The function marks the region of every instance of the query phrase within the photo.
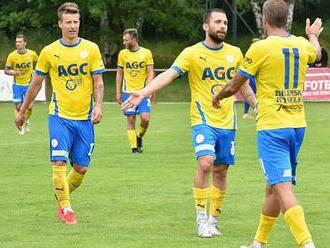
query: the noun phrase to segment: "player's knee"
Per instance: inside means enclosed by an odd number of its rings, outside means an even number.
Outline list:
[[[198,163],[199,171],[201,171],[203,173],[209,173],[211,170],[213,164],[213,160],[211,159],[207,156],[205,157],[201,157],[198,159]]]
[[[140,125],[145,128],[148,127],[149,123],[149,118],[144,118],[142,119],[141,117],[141,124]]]
[[[214,166],[213,168],[213,172],[214,176],[220,178],[225,179],[227,176],[228,166],[222,165],[220,166]]]
[[[73,167],[74,170],[80,174],[86,174],[88,169],[88,167],[82,166],[80,166],[76,164],[74,164]]]

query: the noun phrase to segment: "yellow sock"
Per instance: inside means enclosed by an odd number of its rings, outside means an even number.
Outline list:
[[[258,228],[256,233],[254,239],[255,240],[263,244],[266,244],[268,240],[270,234],[272,230],[274,225],[276,224],[277,218],[278,217],[272,217],[261,214]]]
[[[71,193],[77,188],[81,185],[82,182],[85,175],[77,172],[72,168],[67,178],[69,187],[69,193]]]
[[[14,113],[16,119],[18,112],[16,108],[15,108]]]
[[[135,130],[127,130],[127,133],[131,148],[137,148],[137,143],[136,134]]]
[[[140,126],[136,134],[138,137],[143,137],[146,132],[147,128],[142,127]]]
[[[28,109],[25,113],[26,122],[28,120],[29,120],[30,117],[32,113],[32,109]]]
[[[70,204],[69,187],[66,175],[66,166],[53,166],[53,187],[54,185],[55,196],[61,208],[67,208],[72,206]]]
[[[209,188],[202,189],[200,188],[193,188],[193,194],[195,203],[195,207],[197,211],[206,211],[207,207],[208,193],[209,195]]]
[[[219,189],[213,185],[212,185],[210,189],[210,216],[217,217],[221,214],[221,209],[223,202],[224,197],[225,195],[225,191]]]
[[[310,242],[312,242],[312,238],[307,226],[305,219],[303,208],[301,206],[297,205],[297,206],[292,207],[285,212],[284,215],[284,219],[290,228],[290,230],[296,240],[297,244],[301,246],[302,246]]]

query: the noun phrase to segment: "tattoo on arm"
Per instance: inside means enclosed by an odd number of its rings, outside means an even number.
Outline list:
[[[241,87],[240,92],[245,99],[252,108],[255,109],[257,105],[257,100],[253,91],[249,85],[250,84],[246,83]]]
[[[98,78],[94,84],[94,96],[95,104],[100,104],[101,106],[103,102],[104,88],[103,81],[101,77],[99,80]]]

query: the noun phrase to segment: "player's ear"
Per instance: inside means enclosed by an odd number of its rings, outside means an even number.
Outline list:
[[[204,23],[203,25],[203,29],[204,31],[208,31],[209,26],[207,25],[209,24]]]
[[[62,24],[61,20],[58,20],[58,24],[59,28],[62,28]]]

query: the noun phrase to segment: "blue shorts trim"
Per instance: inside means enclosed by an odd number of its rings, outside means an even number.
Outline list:
[[[217,165],[222,164],[231,165],[235,165],[235,138],[236,130],[215,128],[204,124],[192,126],[192,140],[196,158],[198,158],[206,155],[210,155],[214,157],[214,164]]]
[[[14,84],[12,85],[13,95],[13,103],[16,104],[22,104],[24,100],[24,98],[29,87],[29,85],[18,85]]]
[[[132,115],[138,115],[142,113],[150,113],[151,111],[151,103],[149,98],[144,98],[139,105],[133,108],[131,108],[125,111],[123,111],[123,114],[127,116]],[[121,101],[123,102],[127,100],[131,94],[129,93],[123,92],[121,97]]]
[[[294,185],[296,182],[296,171],[298,162],[297,161],[298,154],[304,138],[305,128],[285,128],[281,129],[266,130],[258,131],[257,136],[258,148],[259,160],[265,176],[267,184],[272,185],[285,182],[292,182]]]
[[[50,152],[50,161],[63,161],[67,162],[69,161],[75,164],[82,166],[89,166],[92,153],[94,149],[94,128],[92,122],[89,120],[70,120],[66,119],[53,115],[49,115],[48,119],[49,121]]]

